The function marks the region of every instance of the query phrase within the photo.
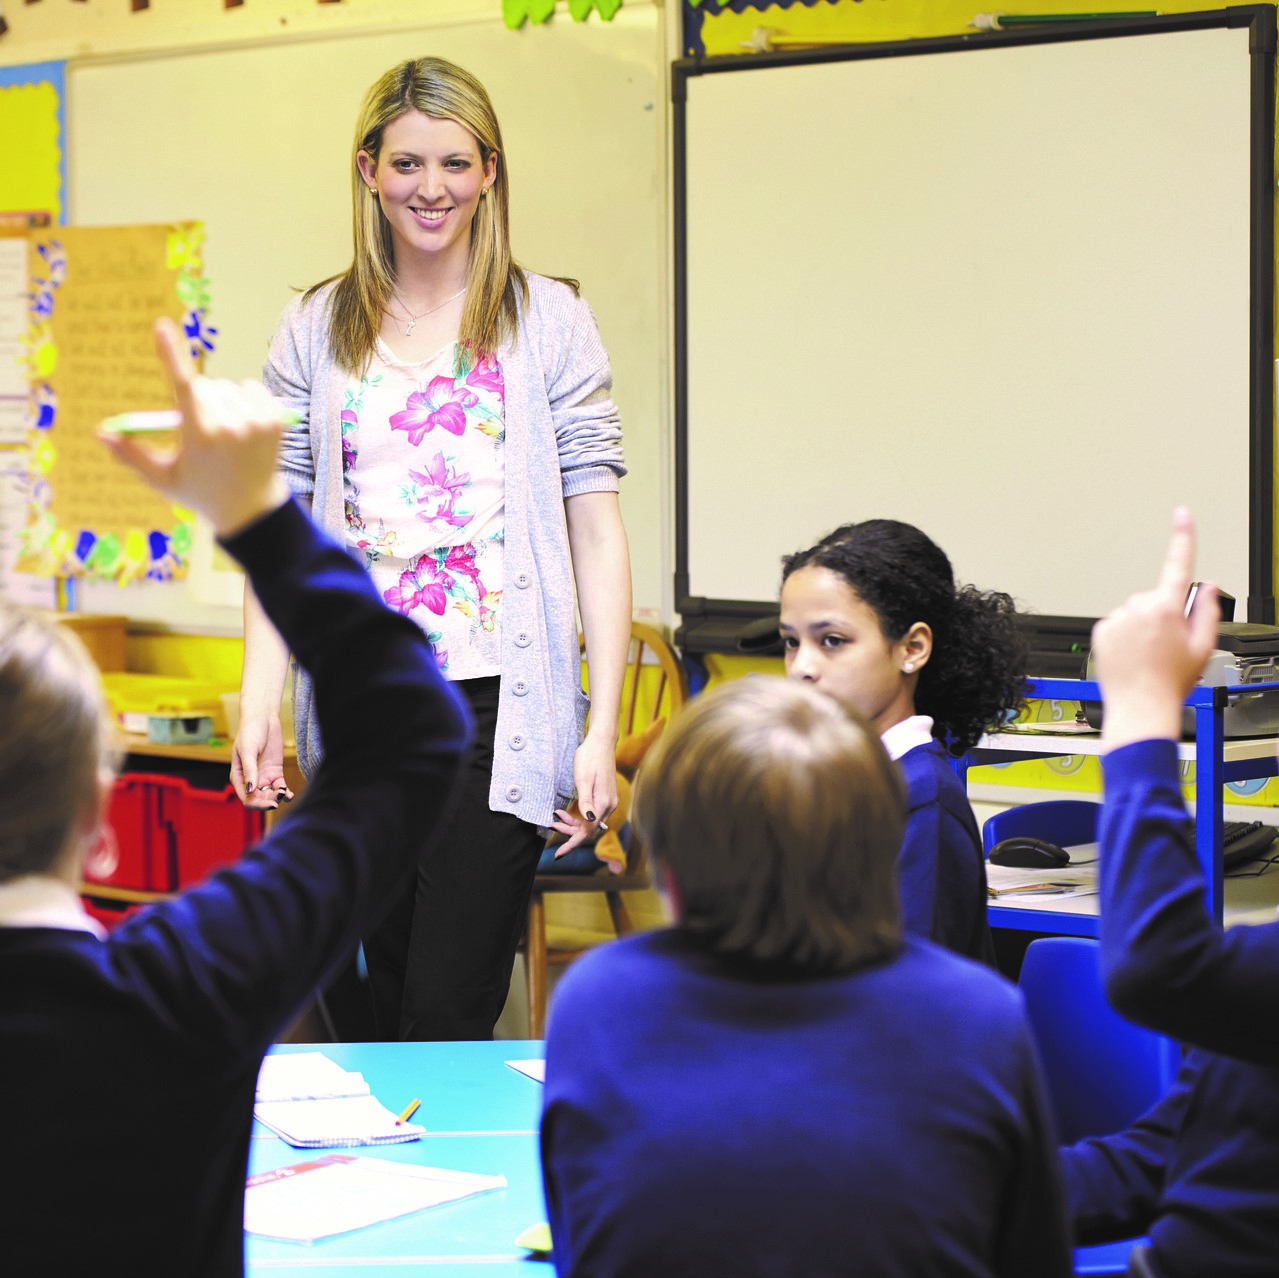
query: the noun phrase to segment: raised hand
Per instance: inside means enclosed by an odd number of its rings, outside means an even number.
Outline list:
[[[290,494],[275,470],[279,443],[287,411],[260,383],[247,381],[240,384],[198,376],[181,332],[170,319],[160,319],[155,326],[156,350],[170,380],[181,419],[176,446],[148,446],[129,436],[101,432],[99,438],[114,455],[162,493],[205,514],[220,537],[236,531],[282,504]]]
[[[1198,592],[1189,618],[1184,615],[1184,602],[1193,574],[1196,545],[1194,520],[1187,508],[1175,510],[1173,529],[1159,582],[1153,590],[1136,594],[1093,627],[1092,649],[1105,704],[1103,738],[1110,749],[1140,739],[1180,736],[1182,703],[1198,679],[1216,643],[1219,620],[1216,585],[1207,585]]]

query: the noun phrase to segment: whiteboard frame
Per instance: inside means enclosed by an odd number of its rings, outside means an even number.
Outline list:
[[[1083,21],[998,33],[725,57],[680,59],[672,64],[674,323],[675,606],[682,622],[676,638],[688,653],[735,651],[742,626],[776,613],[776,600],[721,599],[693,594],[689,571],[689,431],[689,415],[687,87],[689,79],[705,75],[765,73],[771,68],[972,51],[990,52],[1027,45],[1116,38],[1219,28],[1248,28],[1248,72],[1250,77],[1249,346],[1249,416],[1248,621],[1273,624],[1276,619],[1274,588],[1274,303],[1275,269],[1274,190],[1276,10],[1270,5],[1248,5],[1220,11],[1119,20]],[[1086,636],[1092,618],[1038,616],[1029,618],[1033,648],[1059,646],[1060,637]],[[1042,673],[1067,673],[1045,667]]]

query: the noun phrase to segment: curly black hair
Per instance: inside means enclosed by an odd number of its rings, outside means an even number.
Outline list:
[[[956,586],[949,558],[927,535],[912,525],[895,520],[874,519],[840,526],[813,546],[783,559],[783,583],[793,572],[808,566],[824,567],[840,575],[878,615],[883,635],[896,642],[918,621],[929,625],[933,638],[931,658],[922,668],[915,692],[915,710],[934,719],[933,732],[955,757],[962,754],[1024,702],[1026,646],[1013,599],[1003,592],[982,592],[970,585]]]

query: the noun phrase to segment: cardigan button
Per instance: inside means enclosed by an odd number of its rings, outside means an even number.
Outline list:
[[[522,789],[518,786],[513,785],[507,789],[506,796],[509,801],[513,803],[520,801],[522,797]]]
[[[526,631],[518,631],[514,638],[514,642],[517,647],[524,648],[529,647],[532,642],[532,636]]]
[[[525,747],[526,743],[525,737],[519,734],[515,734],[509,738],[509,745],[512,750],[519,751]]]
[[[529,685],[526,680],[521,678],[514,681],[512,687],[513,694],[517,696],[525,696],[529,690]]]
[[[531,576],[526,572],[521,572],[516,575],[514,579],[516,586],[520,589],[527,589],[531,582]]]

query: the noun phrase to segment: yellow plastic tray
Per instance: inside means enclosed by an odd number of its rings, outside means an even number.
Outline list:
[[[191,678],[125,672],[103,674],[102,680],[109,707],[126,731],[146,733],[151,715],[164,715],[185,717],[206,715],[214,718],[214,735],[226,735],[227,725],[222,699],[223,693],[236,690],[222,684]]]

